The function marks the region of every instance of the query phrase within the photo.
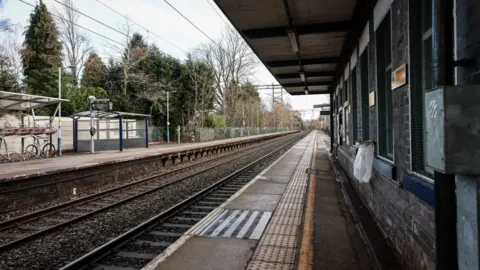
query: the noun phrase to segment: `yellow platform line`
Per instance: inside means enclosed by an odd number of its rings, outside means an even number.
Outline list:
[[[314,219],[315,192],[316,186],[316,179],[314,174],[310,174],[308,194],[306,208],[305,213],[305,217],[302,236],[299,257],[298,270],[308,270],[312,269],[313,263],[313,248],[312,241],[313,237]],[[316,155],[317,147],[317,135],[315,135],[314,151],[312,155],[311,168],[312,171],[316,169],[315,159]]]

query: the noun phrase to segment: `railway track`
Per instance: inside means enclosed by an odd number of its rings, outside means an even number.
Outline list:
[[[59,229],[60,228],[97,214],[160,190],[173,184],[216,168],[233,160],[246,156],[256,151],[260,148],[265,148],[282,140],[282,137],[268,141],[259,145],[255,145],[244,148],[239,152],[235,152],[224,155],[185,167],[145,178],[140,180],[110,189],[103,192],[84,197],[77,200],[64,203],[12,219],[0,223],[0,252],[13,248],[23,243]],[[296,139],[299,135],[292,135]]]
[[[61,270],[84,269],[138,269],[144,266],[179,238],[189,229],[213,210],[224,202],[262,171],[282,150],[290,146],[300,138],[298,137],[266,155],[252,162],[190,197],[159,214],[149,219],[88,253],[64,266]]]

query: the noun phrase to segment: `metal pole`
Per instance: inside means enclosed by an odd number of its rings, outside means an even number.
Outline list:
[[[122,124],[123,120],[121,114],[119,117],[119,145],[120,151],[123,151],[123,122]]]
[[[57,141],[58,149],[58,156],[62,156],[62,139],[61,124],[62,120],[61,111],[61,102],[60,102],[58,110],[58,118],[59,116],[58,125],[58,143]],[[60,100],[62,97],[61,91],[62,93],[61,84],[61,78],[62,72],[61,67],[59,67],[59,71],[58,90],[58,96]]]
[[[275,109],[275,105],[274,100],[275,102],[274,89],[274,85],[272,82],[272,108],[273,122],[274,128],[276,132],[276,122],[275,124],[276,120]]]
[[[91,131],[94,126],[94,123],[93,118],[94,118],[93,114],[92,105],[90,101],[90,111],[91,117],[90,121]],[[94,153],[94,135],[91,134],[90,145],[90,153]]]
[[[182,143],[181,142],[181,137],[180,139],[181,133],[181,129],[180,125],[178,125],[177,130],[178,144]]]
[[[146,144],[146,148],[150,147],[149,146],[149,136],[148,132],[149,118],[147,117],[145,117],[145,134]]]
[[[167,143],[170,143],[169,126],[170,125],[169,118],[169,92],[167,92]]]

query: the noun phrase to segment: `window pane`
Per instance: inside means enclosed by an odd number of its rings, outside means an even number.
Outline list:
[[[432,69],[433,68],[432,61],[432,38],[430,35],[423,43],[423,72],[424,74],[423,87],[425,91],[431,90],[433,88],[433,84]]]
[[[427,32],[432,26],[432,0],[421,0],[423,4],[422,9],[422,28],[423,32]]]
[[[390,17],[388,13],[382,22],[376,33],[377,37],[377,83],[378,89],[377,96],[379,101],[377,105],[378,117],[378,135],[379,155],[388,159],[393,160],[393,146],[392,117],[393,108],[392,107],[391,74],[392,70],[391,65],[391,56]]]

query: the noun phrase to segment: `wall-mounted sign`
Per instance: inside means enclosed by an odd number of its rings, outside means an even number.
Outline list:
[[[320,115],[330,115],[330,111],[320,111]]]
[[[393,90],[406,84],[407,82],[407,66],[408,65],[404,64],[392,72],[392,85],[391,83],[392,90]]]
[[[369,105],[370,107],[375,105],[375,92],[371,92],[369,95]]]
[[[351,105],[348,105],[348,112],[351,113]]]

